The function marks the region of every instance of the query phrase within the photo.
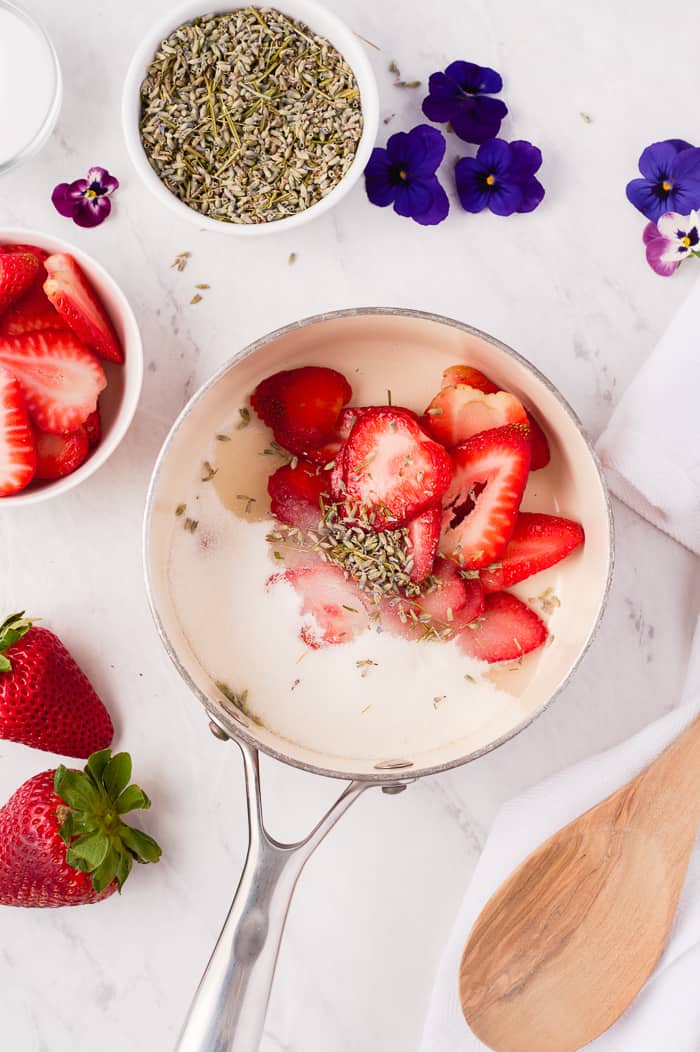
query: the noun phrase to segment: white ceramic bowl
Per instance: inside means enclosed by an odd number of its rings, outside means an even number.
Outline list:
[[[352,165],[339,183],[322,199],[303,211],[281,219],[262,224],[238,224],[216,220],[189,207],[164,185],[150,164],[143,148],[139,129],[140,111],[140,88],[149,65],[162,41],[181,24],[209,13],[225,13],[249,4],[220,0],[213,7],[199,0],[189,1],[171,11],[148,32],[135,52],[127,73],[122,97],[122,124],[127,147],[131,160],[144,183],[162,203],[200,228],[230,235],[247,237],[284,231],[297,227],[326,212],[342,199],[361,177],[376,141],[379,113],[379,101],[376,81],[363,47],[358,38],[340,19],[313,0],[282,0],[269,5],[306,24],[316,33],[328,39],[343,56],[352,69],[360,90],[363,119],[363,130]]]
[[[104,268],[93,258],[69,242],[29,229],[0,227],[0,244],[13,243],[34,245],[50,253],[65,252],[74,257],[95,289],[115,328],[125,352],[125,363],[121,364],[101,360],[108,383],[100,398],[100,410],[102,423],[102,439],[83,465],[70,475],[58,480],[33,482],[23,491],[14,495],[0,498],[0,512],[14,506],[37,504],[69,491],[91,476],[105,463],[121,442],[133,418],[139,398],[143,379],[143,350],[139,329],[133,312],[122,290]]]

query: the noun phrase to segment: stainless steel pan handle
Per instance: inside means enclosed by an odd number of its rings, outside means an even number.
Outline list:
[[[282,844],[268,835],[263,822],[258,753],[253,746],[237,740],[243,754],[249,826],[249,846],[245,865],[230,911],[190,1007],[177,1047],[178,1052],[258,1052],[282,935],[293,891],[304,864],[341,816],[370,783],[352,781],[306,839],[292,844]]]

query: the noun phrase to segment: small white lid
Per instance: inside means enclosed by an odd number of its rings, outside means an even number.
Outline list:
[[[43,145],[53,129],[60,109],[62,92],[61,73],[56,53],[50,40],[43,29],[28,13],[8,0],[0,0],[0,174],[29,157]]]

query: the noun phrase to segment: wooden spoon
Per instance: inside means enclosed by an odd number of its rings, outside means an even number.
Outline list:
[[[641,989],[659,958],[672,923],[700,820],[700,717],[648,767],[624,787],[559,831],[529,856],[491,898],[474,925],[464,951],[460,971],[460,997],[465,1018],[474,1034],[495,1052],[574,1052],[592,1041],[615,1022]]]

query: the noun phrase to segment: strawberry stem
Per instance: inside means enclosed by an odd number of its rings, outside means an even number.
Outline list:
[[[129,753],[112,754],[110,748],[91,754],[83,772],[59,766],[54,774],[54,791],[64,805],[56,812],[60,822],[59,834],[66,844],[66,861],[77,870],[91,874],[93,886],[97,892],[103,891],[115,880],[120,891],[131,870],[134,861],[144,864],[158,862],[162,851],[154,839],[147,834],[126,824],[121,816],[130,811],[150,808],[152,802],[139,786],[131,784],[132,763]]]
[[[4,652],[9,649],[26,635],[36,619],[25,617],[25,611],[9,615],[0,626],[0,672],[7,672],[12,670],[11,662]]]

